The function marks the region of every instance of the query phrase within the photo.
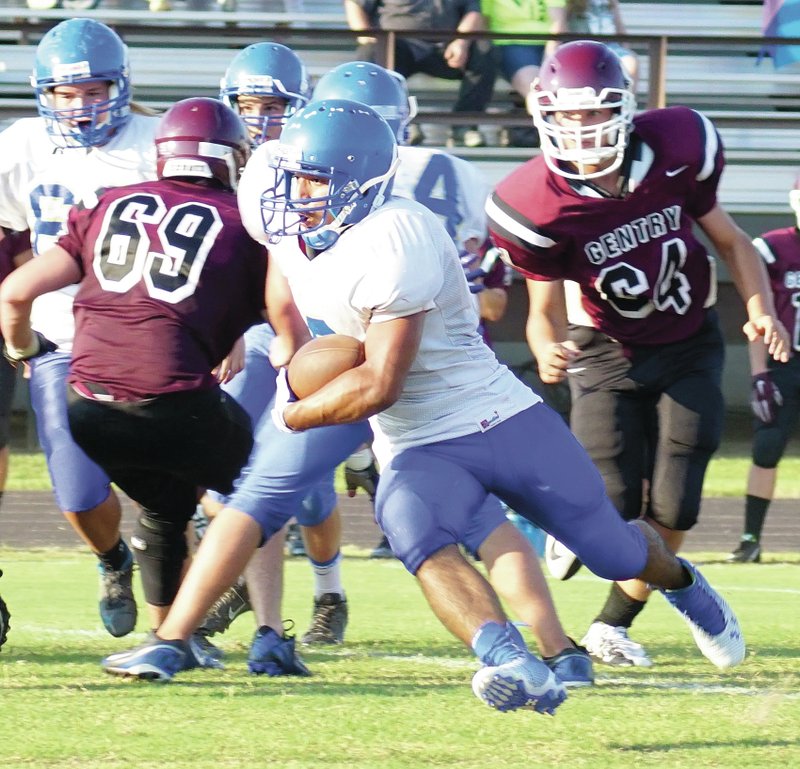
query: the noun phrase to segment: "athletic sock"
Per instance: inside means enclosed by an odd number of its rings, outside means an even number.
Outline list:
[[[344,592],[341,575],[341,564],[342,558],[340,550],[332,559],[326,562],[322,563],[310,559],[314,576],[314,582],[315,598],[318,599],[324,594],[333,593],[344,597]]]
[[[130,551],[126,543],[120,538],[116,544],[108,551],[98,554],[98,558],[107,570],[114,571],[119,571],[128,563],[131,556]]]
[[[645,606],[647,602],[634,599],[627,595],[618,584],[614,582],[612,586],[605,604],[594,621],[604,623],[611,626],[629,628],[635,619]]]
[[[759,541],[765,521],[767,513],[771,500],[751,495],[747,495],[745,509],[745,529],[743,538],[752,541]]]

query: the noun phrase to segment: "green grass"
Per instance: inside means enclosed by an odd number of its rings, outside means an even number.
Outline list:
[[[704,488],[705,497],[741,497],[745,491],[749,462],[749,447],[737,443],[732,447],[723,447],[723,451],[711,461]],[[50,483],[42,453],[32,453],[14,452],[11,457],[7,488],[12,491],[21,491],[50,490]],[[779,468],[776,498],[800,498],[800,457],[788,454],[783,460]],[[338,477],[338,491],[344,491],[343,479]]]
[[[698,654],[681,619],[657,596],[636,622],[634,637],[644,643],[657,663],[652,669],[597,668],[597,686],[573,693],[553,719],[529,712],[499,714],[485,707],[471,694],[470,681],[477,662],[433,619],[414,580],[395,562],[376,562],[350,552],[343,563],[351,618],[344,647],[303,652],[314,676],[307,679],[249,678],[244,663],[253,626],[252,615],[244,615],[219,642],[226,652],[227,670],[185,672],[168,685],[129,682],[105,675],[97,665],[102,656],[140,641],[147,626],[142,618],[134,635],[116,640],[101,631],[94,607],[96,589],[92,559],[79,550],[1,551],[2,592],[13,614],[10,638],[0,654],[0,765],[5,769],[201,769],[267,766],[316,769],[411,769],[452,766],[460,769],[566,767],[660,769],[694,767],[800,767],[800,557],[773,555],[763,565],[727,566],[708,555],[704,572],[738,610],[750,649],[746,662],[732,671],[718,672]],[[593,617],[607,588],[601,581],[583,572],[567,583],[550,583],[567,632],[579,637]],[[285,616],[295,618],[302,632],[309,617],[311,577],[305,562],[287,562]]]

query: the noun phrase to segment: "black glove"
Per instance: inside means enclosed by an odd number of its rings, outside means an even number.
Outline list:
[[[778,408],[783,405],[783,399],[779,389],[772,380],[769,372],[765,372],[752,377],[751,406],[754,415],[765,424],[770,424],[775,420]]]
[[[21,350],[14,348],[9,348],[7,343],[4,345],[3,352],[4,357],[10,362],[15,365],[21,362],[27,361],[47,353],[56,351],[57,345],[37,331],[33,331],[33,338],[31,344],[26,348]]]
[[[379,474],[374,460],[367,468],[360,470],[354,470],[348,467],[345,462],[344,472],[348,495],[353,498],[359,488],[363,489],[368,495],[373,503],[379,479]]]

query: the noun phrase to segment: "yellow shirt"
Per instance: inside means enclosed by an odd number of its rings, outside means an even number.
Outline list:
[[[566,0],[481,0],[481,10],[487,21],[489,30],[493,32],[508,32],[516,34],[524,34],[528,33],[537,34],[548,33],[552,24],[548,8],[563,8]],[[544,44],[545,40],[502,40],[496,39],[492,41],[496,45],[509,45]]]

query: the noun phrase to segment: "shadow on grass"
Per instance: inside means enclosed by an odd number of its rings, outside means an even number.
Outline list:
[[[749,738],[736,741],[726,740],[688,741],[664,743],[639,743],[629,744],[611,743],[609,747],[624,752],[651,753],[664,753],[679,750],[701,750],[725,748],[739,748],[743,749],[762,748],[774,748],[789,747],[796,748],[798,743],[793,740],[758,740]]]

